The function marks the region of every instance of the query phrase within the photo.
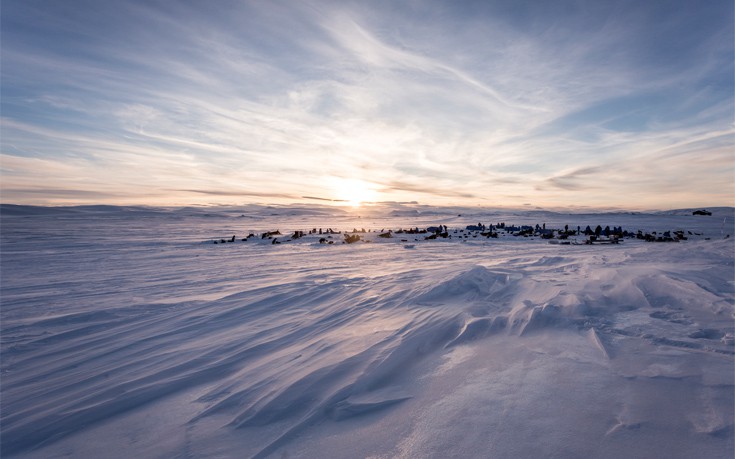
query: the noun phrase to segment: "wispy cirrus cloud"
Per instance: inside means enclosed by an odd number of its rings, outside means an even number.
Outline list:
[[[733,76],[731,3],[717,0],[695,7],[684,1],[671,8],[631,1],[594,5],[564,2],[553,5],[497,1],[449,5],[439,2],[244,2],[210,9],[195,3],[172,4],[128,1],[88,8],[79,0],[61,5],[6,2],[3,9],[2,150],[3,189],[23,190],[41,182],[50,189],[88,190],[103,201],[125,203],[149,196],[153,204],[198,202],[214,195],[226,202],[265,201],[294,202],[309,196],[338,202],[347,201],[329,178],[355,179],[370,185],[380,200],[441,204],[490,203],[554,205],[577,204],[639,206],[645,194],[654,208],[731,202],[734,160],[727,147],[732,138]],[[39,202],[39,193],[15,194],[17,202]],[[672,181],[690,193],[672,193]]]

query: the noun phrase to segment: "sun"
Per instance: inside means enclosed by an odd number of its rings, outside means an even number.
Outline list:
[[[358,179],[351,179],[337,178],[334,180],[333,187],[338,200],[342,201],[353,207],[359,207],[362,203],[374,201],[377,194],[376,192],[369,183]]]

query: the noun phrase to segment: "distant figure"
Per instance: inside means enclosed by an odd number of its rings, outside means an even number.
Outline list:
[[[235,240],[236,236],[234,234],[229,242],[235,242]]]

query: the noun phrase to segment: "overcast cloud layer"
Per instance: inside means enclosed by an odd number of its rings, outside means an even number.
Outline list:
[[[632,2],[438,1],[303,2],[289,1],[57,1],[5,0],[2,6],[2,128],[0,164],[3,202],[42,204],[120,203],[169,204],[324,201],[338,204],[352,199],[345,187],[366,187],[364,196],[377,201],[417,201],[424,204],[518,205],[668,208],[735,204],[735,165],[733,115],[733,0]]]

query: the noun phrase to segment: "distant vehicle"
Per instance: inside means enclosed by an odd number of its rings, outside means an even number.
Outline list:
[[[693,215],[699,215],[710,216],[713,214],[709,211],[705,210],[695,210],[693,213]]]

